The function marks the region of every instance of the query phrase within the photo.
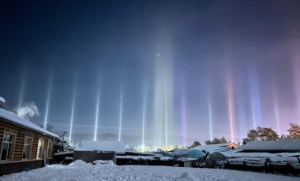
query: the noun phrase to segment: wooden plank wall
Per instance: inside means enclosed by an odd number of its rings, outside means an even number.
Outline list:
[[[3,136],[4,128],[0,126],[0,151],[1,153],[2,146]],[[0,156],[1,158],[1,154]],[[1,118],[0,117],[0,119],[1,119]]]
[[[1,150],[3,138],[4,130],[8,129],[16,131],[16,140],[13,152],[13,161],[21,161],[22,159],[22,155],[25,137],[26,136],[31,137],[33,138],[31,146],[30,160],[36,159],[38,146],[38,142],[39,138],[43,138],[43,149],[46,150],[48,145],[48,141],[51,140],[52,144],[51,150],[50,153],[49,158],[52,158],[52,152],[53,148],[54,138],[44,135],[26,128],[19,127],[16,125],[8,123],[6,123],[5,119],[0,117],[0,150]]]

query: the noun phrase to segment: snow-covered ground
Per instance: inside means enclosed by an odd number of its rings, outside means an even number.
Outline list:
[[[232,170],[212,169],[187,168],[179,167],[155,166],[116,166],[111,162],[96,161],[96,165],[88,164],[80,160],[79,160],[67,166],[61,165],[52,165],[42,168],[33,170],[26,172],[18,173],[0,177],[0,181],[96,181],[100,180],[107,181],[283,181],[299,181],[299,177],[284,176],[251,172],[239,171]]]

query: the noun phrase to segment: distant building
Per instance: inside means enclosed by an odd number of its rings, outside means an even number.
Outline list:
[[[300,153],[300,139],[283,139],[285,140],[269,141],[260,141],[248,142],[244,145],[235,150],[235,152],[257,152],[276,153]]]
[[[192,149],[174,149],[174,150],[164,153],[163,154],[172,158],[176,161],[187,161],[196,160],[205,155],[202,150]]]
[[[238,145],[234,143],[226,143],[222,144],[217,144],[205,145],[201,145],[193,148],[191,149],[199,150],[203,151],[205,153],[209,152],[210,153],[218,152],[222,152],[236,149],[237,147],[238,149]]]
[[[125,154],[126,149],[125,148],[125,144],[124,142],[110,141],[82,141],[79,147],[80,148],[75,149],[74,153],[73,158],[74,161],[80,159],[86,162],[93,162],[97,160],[112,160],[116,165],[116,154]]]
[[[48,131],[29,121],[24,119],[5,109],[4,99],[0,99],[0,159],[0,176],[12,173],[20,172],[25,170],[25,168],[34,169],[43,166],[44,160],[44,151],[48,156],[48,158],[51,162],[54,138],[59,136]]]

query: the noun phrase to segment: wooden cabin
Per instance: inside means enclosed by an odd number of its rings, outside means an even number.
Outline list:
[[[0,176],[12,173],[20,172],[26,169],[33,169],[38,168],[43,166],[45,159],[51,163],[53,152],[53,148],[54,138],[58,137],[57,135],[50,132],[29,121],[19,117],[13,113],[1,108],[0,109],[0,154],[1,158],[0,163]]]

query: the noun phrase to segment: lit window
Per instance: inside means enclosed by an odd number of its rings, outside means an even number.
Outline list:
[[[37,159],[42,159],[43,157],[43,140],[41,137],[38,141],[37,158],[36,156]]]
[[[11,149],[12,151],[13,139],[13,135],[5,133],[3,139],[2,149],[1,152],[2,150],[1,160],[9,160],[12,154],[12,153]]]
[[[32,138],[28,137],[25,137],[24,145],[23,150],[23,159],[28,159],[30,158],[30,154],[31,148]]]

